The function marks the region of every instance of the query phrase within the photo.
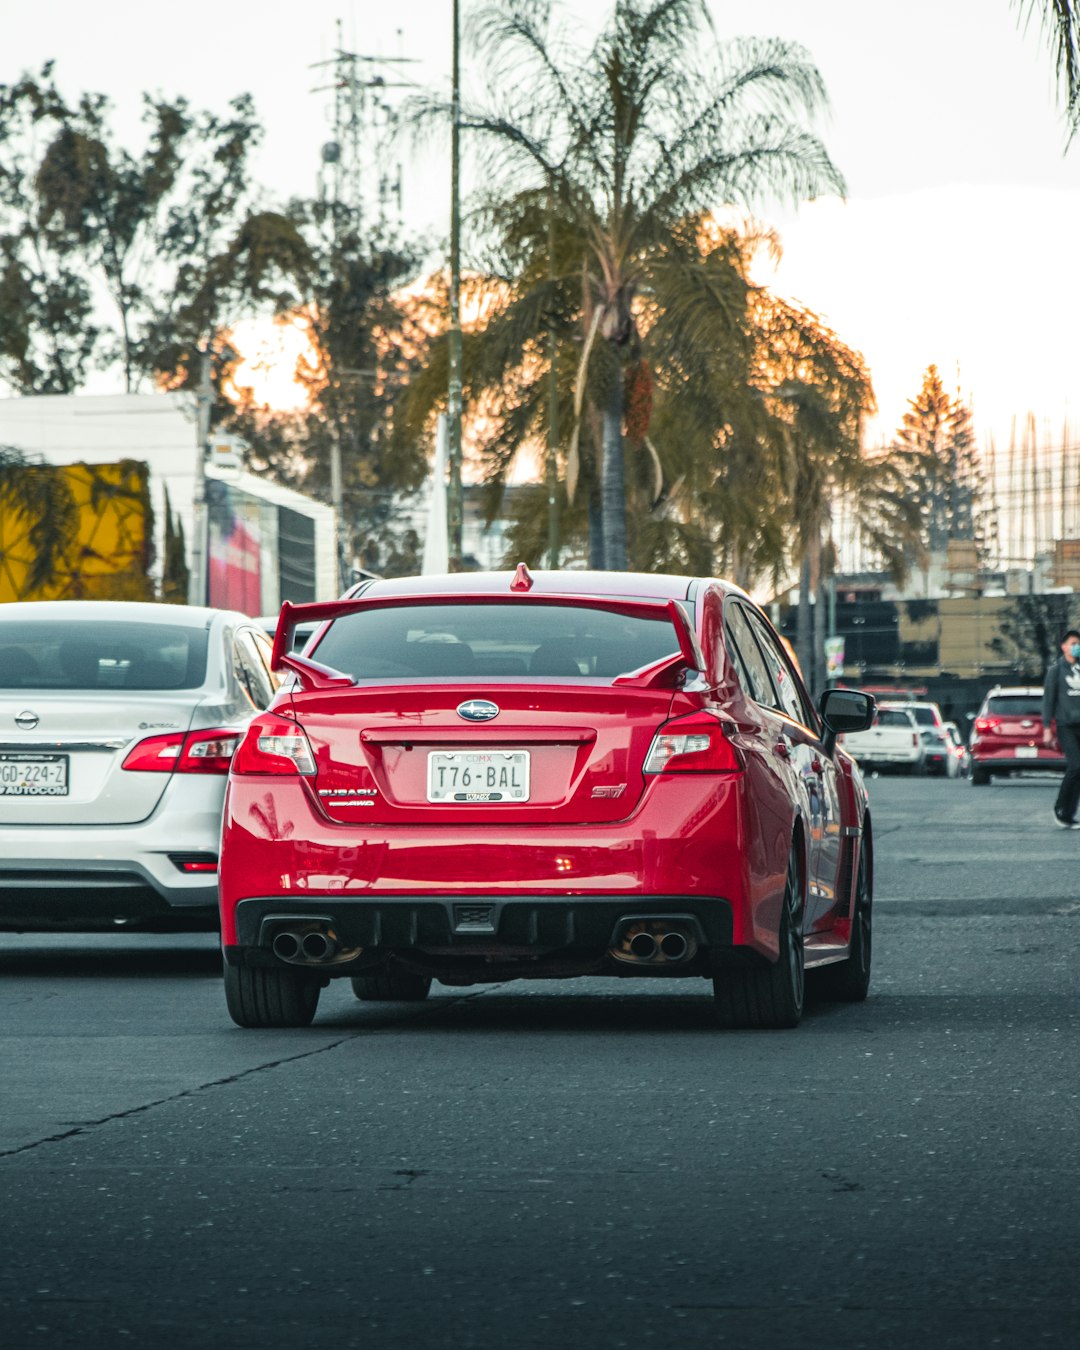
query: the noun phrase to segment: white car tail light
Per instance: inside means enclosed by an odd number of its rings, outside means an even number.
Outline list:
[[[185,733],[171,733],[147,738],[137,743],[127,754],[121,766],[125,771],[227,774],[232,757],[240,738],[240,733],[234,730],[217,728]]]

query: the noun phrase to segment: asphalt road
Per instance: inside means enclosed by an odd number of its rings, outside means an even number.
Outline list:
[[[447,1348],[590,1347],[961,1347],[1075,1345],[1080,1338],[1078,1125],[1080,1045],[1080,834],[1051,828],[1052,783],[1033,779],[974,789],[965,783],[880,778],[871,784],[878,840],[874,991],[865,1006],[813,1006],[797,1032],[728,1034],[711,1027],[705,984],[595,981],[443,991],[424,1005],[359,1005],[343,981],[326,990],[315,1027],[297,1032],[240,1032],[227,1021],[211,939],[0,937],[0,1341],[6,1349],[110,1346]]]

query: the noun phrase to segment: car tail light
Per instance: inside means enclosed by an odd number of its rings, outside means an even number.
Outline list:
[[[918,747],[920,743],[920,738],[918,733],[912,733],[912,744],[914,747]]]
[[[186,733],[171,733],[147,738],[139,742],[129,751],[122,764],[123,770],[136,771],[227,774],[232,756],[240,739],[238,731],[218,728]]]
[[[251,723],[233,759],[232,770],[235,774],[298,774],[310,776],[317,772],[310,745],[304,731],[292,721],[277,717],[264,717]]]
[[[188,773],[227,774],[233,757],[240,740],[240,732],[217,729],[192,733],[188,733],[177,767],[177,772]]]
[[[1000,719],[996,717],[985,716],[976,718],[974,725],[975,731],[980,733],[984,733],[995,730],[1000,724]]]
[[[739,753],[726,734],[723,724],[715,718],[700,714],[692,714],[667,723],[654,737],[644,764],[644,772],[650,774],[669,772],[738,772],[744,768]]]
[[[146,738],[138,743],[129,751],[122,764],[123,770],[172,772],[175,768],[183,748],[184,733],[178,732]]]

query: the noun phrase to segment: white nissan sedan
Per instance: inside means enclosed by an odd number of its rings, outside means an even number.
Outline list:
[[[218,852],[223,801],[231,755],[250,718],[269,704],[279,680],[269,672],[270,641],[243,613],[150,603],[61,601],[0,604],[0,931],[89,930],[115,927],[215,929]]]

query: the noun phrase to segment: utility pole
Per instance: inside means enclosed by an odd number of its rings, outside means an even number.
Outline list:
[[[200,350],[200,375],[197,398],[197,441],[193,493],[193,532],[189,581],[188,604],[202,606],[207,603],[208,514],[207,509],[205,464],[208,448],[213,397],[211,355],[211,343],[208,337]]]
[[[342,592],[348,588],[352,578],[352,573],[349,556],[351,551],[345,523],[343,491],[341,440],[342,428],[339,422],[334,428],[330,451],[330,487],[331,503],[335,513],[335,550],[339,585]]]
[[[558,485],[558,456],[559,434],[558,398],[557,344],[553,311],[556,279],[554,189],[553,179],[549,172],[547,207],[548,278],[551,292],[548,323],[549,386],[549,418],[546,475],[548,514],[548,566],[554,570],[559,566],[560,536]]]
[[[314,93],[333,92],[333,138],[322,146],[318,197],[328,209],[333,238],[333,265],[343,290],[346,286],[348,253],[362,247],[372,253],[392,242],[400,228],[402,172],[395,145],[399,116],[389,91],[415,87],[400,68],[416,61],[406,56],[387,57],[353,52],[344,46],[343,24],[337,21],[337,45],[332,59],[314,64],[313,69],[329,71],[331,83],[315,87]],[[344,468],[355,461],[358,448],[362,379],[375,378],[375,372],[340,368],[327,357],[328,375],[335,388],[339,405],[346,403],[347,381],[356,381],[352,433],[347,419],[339,414],[334,421],[330,455],[330,495],[336,518],[336,552],[340,588],[343,592],[352,582],[352,537],[356,522],[352,511],[347,518],[343,478]]]
[[[453,0],[452,17],[451,188],[449,328],[449,381],[448,385],[449,469],[447,503],[449,567],[452,572],[462,568],[463,501],[462,480],[462,342],[460,308],[460,0]]]

